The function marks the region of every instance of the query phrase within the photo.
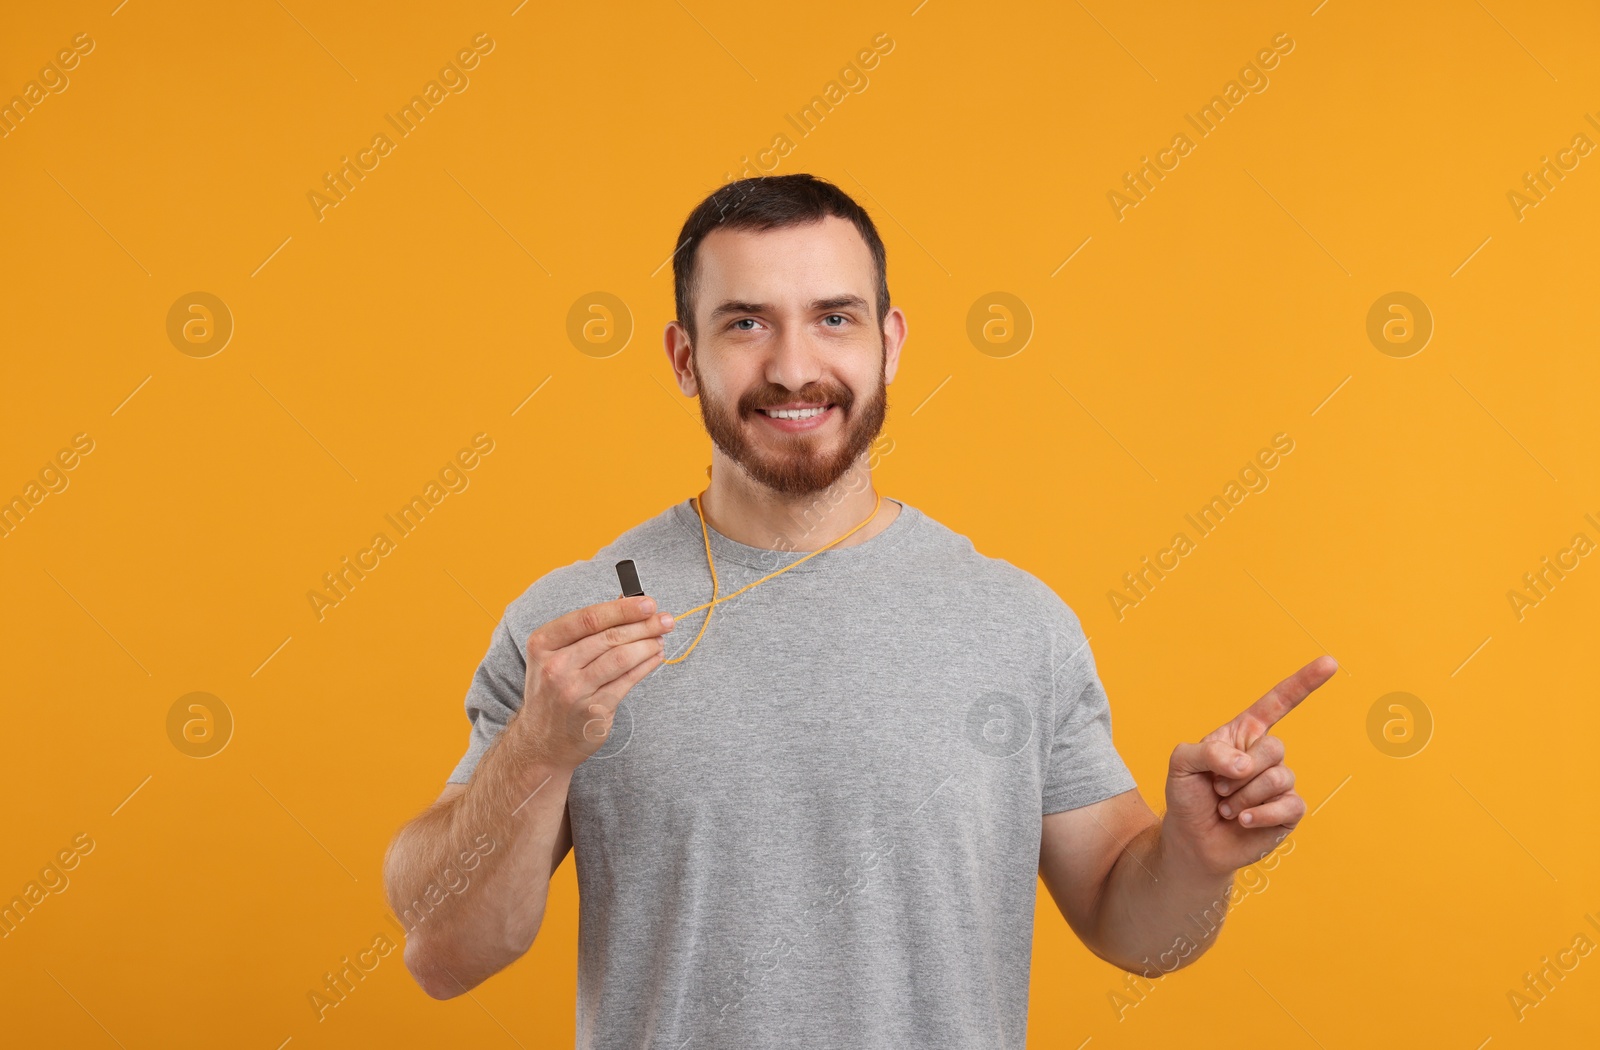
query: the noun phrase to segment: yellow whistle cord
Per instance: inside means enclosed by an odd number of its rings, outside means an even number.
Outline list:
[[[792,563],[751,583],[730,595],[718,598],[719,584],[712,556],[708,533],[701,503],[704,492],[693,500],[701,522],[707,560],[713,583],[713,597],[711,601],[680,614],[674,614],[674,622],[701,610],[707,611],[698,634],[687,650],[678,658],[663,660],[667,664],[675,664],[686,660],[704,634],[709,624],[712,608],[717,604],[729,600],[831,548],[871,522],[877,515],[883,496],[879,494],[872,514],[840,537],[821,548],[806,555]]]

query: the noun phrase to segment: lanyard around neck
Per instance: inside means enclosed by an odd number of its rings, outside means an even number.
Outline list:
[[[719,582],[714,565],[708,531],[701,502],[704,492],[693,500],[700,519],[708,565],[713,583],[713,596],[711,601],[679,614],[673,614],[676,621],[701,610],[706,610],[706,614],[696,638],[680,657],[664,660],[665,664],[676,664],[686,660],[706,631],[714,605],[731,599],[829,549],[850,536],[873,520],[881,507],[882,495],[878,495],[872,514],[841,536],[815,551],[809,553],[792,563],[751,583],[730,595],[718,598]]]

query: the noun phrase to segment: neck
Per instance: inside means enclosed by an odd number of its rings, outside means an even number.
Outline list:
[[[880,502],[864,458],[826,489],[798,496],[779,493],[758,483],[715,448],[711,483],[699,499],[706,523],[723,535],[745,545],[771,550],[815,551],[838,539],[877,511],[876,517],[834,548],[854,546],[883,531],[900,513],[900,504],[886,497]]]

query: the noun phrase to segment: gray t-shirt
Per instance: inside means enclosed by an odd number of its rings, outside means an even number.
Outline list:
[[[1136,786],[1112,742],[1109,705],[1077,616],[1047,585],[901,501],[902,510],[886,529],[861,544],[829,550],[713,609],[709,628],[684,663],[655,667],[620,703],[609,741],[573,772],[568,801],[580,898],[576,1039],[579,1050],[920,1047],[993,1050],[1024,1047],[1042,815],[1094,803]],[[523,698],[526,639],[535,627],[577,608],[619,596],[615,561],[633,558],[647,594],[675,615],[711,599],[700,519],[687,499],[626,532],[594,556],[548,572],[508,606],[466,696],[471,742],[448,782],[464,783]],[[708,529],[722,596],[798,559],[802,554],[750,547]],[[666,638],[668,658],[682,654],[699,631],[703,612],[682,618]]]

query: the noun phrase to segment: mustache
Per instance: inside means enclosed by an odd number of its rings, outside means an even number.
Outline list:
[[[774,387],[752,392],[740,399],[739,408],[741,415],[748,415],[759,409],[800,401],[835,405],[846,411],[853,405],[854,396],[848,388],[836,387],[810,386],[793,393]]]

